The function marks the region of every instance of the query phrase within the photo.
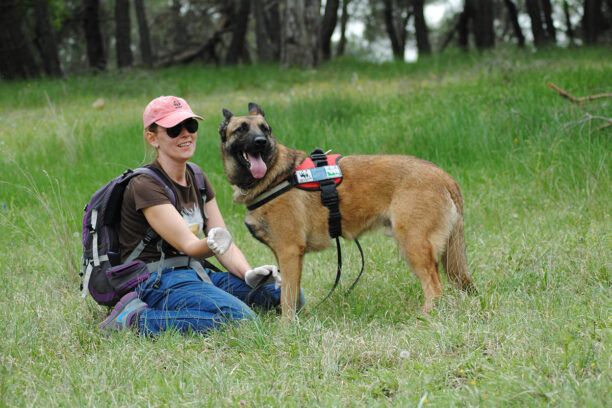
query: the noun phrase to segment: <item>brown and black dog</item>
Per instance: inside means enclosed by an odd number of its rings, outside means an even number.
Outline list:
[[[337,187],[340,203],[342,238],[355,239],[365,232],[377,227],[386,227],[397,242],[402,252],[420,281],[424,292],[424,313],[428,312],[442,292],[437,261],[441,259],[449,279],[462,290],[475,291],[468,269],[465,251],[463,211],[463,201],[458,184],[444,171],[431,163],[411,156],[393,155],[344,156],[339,163],[344,179]],[[328,209],[322,205],[319,193],[293,188],[248,213],[245,222],[253,236],[271,248],[275,255],[282,275],[281,296],[282,316],[291,320],[295,314],[302,272],[303,256],[308,252],[320,250],[330,246],[332,242],[328,231]],[[295,169],[307,156],[304,152],[291,149],[277,142],[261,108],[250,102],[248,116],[234,116],[230,111],[223,109],[224,120],[220,125],[221,150],[226,176],[234,188],[234,201],[248,205],[264,193],[290,178]]]

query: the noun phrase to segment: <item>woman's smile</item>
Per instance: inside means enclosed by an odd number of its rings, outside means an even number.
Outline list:
[[[188,148],[192,146],[193,142],[194,141],[189,140],[187,141],[185,141],[179,144],[178,145],[179,148]]]

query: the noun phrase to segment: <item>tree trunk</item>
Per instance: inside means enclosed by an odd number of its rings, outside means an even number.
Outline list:
[[[564,0],[563,3],[563,8],[566,26],[566,34],[569,40],[569,45],[574,45],[575,41],[575,36],[571,21],[570,14],[569,5],[567,1],[568,0]]]
[[[519,47],[523,48],[525,44],[525,38],[518,20],[518,11],[515,4],[512,0],[503,0],[506,6],[508,11],[508,17],[513,28],[514,33],[518,43]]]
[[[172,34],[171,42],[173,51],[177,52],[181,50],[185,47],[186,29],[184,28],[185,24],[181,15],[181,0],[172,0],[171,7],[170,5],[172,30],[170,30]]]
[[[478,49],[481,50],[493,48],[495,44],[495,36],[493,22],[493,2],[490,0],[472,0],[474,3],[474,22],[472,27],[475,38],[475,42]]]
[[[255,0],[254,5],[254,10],[257,54],[257,60],[260,62],[278,62],[280,59],[280,43],[281,31],[279,7],[279,0]]]
[[[470,23],[473,19],[473,14],[474,14],[472,6],[469,0],[466,0],[464,4],[464,8],[459,17],[457,25],[458,37],[458,43],[459,47],[465,51],[469,50],[469,43]]]
[[[87,55],[90,67],[99,70],[105,70],[106,66],[106,57],[104,51],[102,34],[100,29],[99,8],[99,0],[84,0],[83,3],[84,10],[83,21],[83,25],[86,39]]]
[[[413,11],[415,19],[415,27],[417,46],[418,56],[431,54],[431,47],[429,41],[429,31],[425,20],[424,13],[424,0],[413,0]]]
[[[556,30],[553,23],[552,14],[552,8],[550,0],[541,0],[542,8],[544,19],[546,26],[546,30],[548,39],[552,44],[556,43]]]
[[[238,0],[238,10],[234,9],[234,14],[232,20],[232,37],[226,56],[226,63],[230,65],[238,64],[239,62],[248,63],[250,60],[246,46],[246,35],[250,11],[250,0]]]
[[[134,0],[134,6],[136,14],[138,26],[140,50],[142,63],[146,66],[151,67],[154,61],[150,39],[150,34],[146,16],[146,12],[144,4],[144,0]]]
[[[584,39],[585,44],[592,45],[597,43],[599,32],[599,21],[602,11],[602,0],[584,0],[584,9],[582,21],[583,41]]]
[[[116,55],[118,68],[128,67],[132,65],[133,61],[133,57],[131,47],[131,40],[130,35],[131,31],[130,22],[130,13],[129,0],[115,0],[115,18],[116,40]]]
[[[327,0],[326,3],[325,10],[321,25],[321,45],[322,59],[325,61],[330,60],[332,55],[331,48],[331,39],[337,23],[339,0]]]
[[[340,56],[344,55],[345,52],[347,39],[346,38],[346,29],[348,21],[349,16],[348,11],[348,5],[351,0],[342,0],[342,13],[340,27],[340,38],[337,49],[337,55]]]
[[[0,4],[0,78],[5,79],[10,79],[27,78],[37,76],[39,73],[36,62],[24,36],[21,25],[23,21],[23,16],[17,0],[3,0]]]
[[[404,48],[405,44],[402,42],[402,38],[397,31],[394,20],[394,13],[393,0],[383,0],[384,5],[383,14],[385,25],[386,30],[390,40],[394,59],[399,60],[404,60]]]
[[[59,54],[56,40],[56,36],[50,20],[48,0],[36,0],[34,3],[35,25],[35,43],[40,55],[44,70],[47,75],[54,77],[61,77],[63,74],[59,59]]]
[[[319,64],[320,60],[319,52],[320,48],[319,42],[320,36],[320,0],[283,0],[282,21],[281,50],[281,62],[285,67],[292,66],[296,66],[304,68],[314,68]]]
[[[543,22],[541,16],[541,12],[538,0],[526,0],[526,5],[527,11],[531,21],[531,27],[534,40],[534,44],[537,46],[545,45],[548,41],[546,34],[543,28]]]

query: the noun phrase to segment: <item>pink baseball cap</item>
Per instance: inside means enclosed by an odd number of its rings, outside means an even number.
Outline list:
[[[143,123],[145,128],[149,127],[151,124],[156,123],[165,128],[169,128],[174,126],[188,118],[194,118],[202,120],[203,118],[193,113],[193,112],[187,102],[182,98],[174,96],[160,96],[160,97],[153,99],[146,107],[143,114]]]

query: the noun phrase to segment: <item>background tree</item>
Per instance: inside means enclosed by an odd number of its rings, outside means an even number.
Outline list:
[[[474,3],[474,23],[472,28],[475,40],[476,47],[481,50],[493,48],[495,44],[495,40],[493,10],[493,2],[490,0],[466,0]]]
[[[226,57],[226,63],[230,65],[236,64],[240,62],[247,63],[251,62],[247,46],[246,38],[251,2],[250,0],[236,0],[233,2],[231,24],[231,40]]]
[[[463,9],[460,14],[457,25],[458,39],[458,43],[459,47],[465,51],[469,50],[469,36],[471,29],[471,25],[473,21],[475,12],[473,8],[473,4],[470,0],[466,0]]]
[[[382,10],[385,27],[391,44],[391,47],[394,58],[398,60],[404,60],[406,37],[407,36],[406,27],[410,14],[405,0],[398,1],[396,0],[383,0],[383,6]]]
[[[370,0],[371,14],[370,21],[368,27],[369,37],[374,38],[379,34],[377,30],[374,26],[384,27],[384,31],[391,45],[391,50],[394,59],[403,61],[405,57],[405,53],[408,43],[414,44],[416,39],[416,48],[419,55],[429,54],[431,51],[431,46],[429,40],[429,29],[426,23],[424,12],[424,0]]]
[[[64,75],[61,67],[55,32],[51,24],[48,0],[34,0],[33,4],[35,21],[35,30],[34,43],[40,55],[44,72],[51,77],[60,77]]]
[[[340,56],[344,55],[346,47],[347,40],[346,36],[346,32],[349,18],[348,6],[351,0],[342,0],[342,11],[340,25],[340,38],[338,44],[337,51],[337,55]]]
[[[12,79],[33,77],[38,75],[39,71],[35,60],[22,29],[23,16],[25,10],[20,6],[16,0],[3,0],[0,4],[0,76],[6,79]]]
[[[90,67],[97,70],[105,70],[107,62],[103,44],[103,40],[100,27],[99,7],[100,8],[99,0],[83,0],[83,5],[84,9],[83,14],[83,27],[85,36],[87,51],[87,55]]]
[[[602,0],[584,0],[583,15],[581,23],[582,27],[582,35],[583,39],[586,44],[592,45],[597,43],[600,29],[602,14]]]
[[[323,17],[321,24],[321,45],[322,59],[325,61],[331,59],[331,38],[335,29],[337,24],[338,11],[340,0],[327,0]]]
[[[565,25],[565,32],[568,38],[569,43],[570,45],[574,45],[575,41],[575,36],[573,26],[571,21],[570,10],[569,4],[567,0],[563,0],[563,10]]]
[[[413,11],[414,17],[414,22],[416,37],[417,48],[419,56],[429,54],[431,53],[431,48],[429,40],[429,30],[425,19],[424,10],[424,0],[412,0]]]
[[[539,0],[525,0],[526,8],[531,21],[531,27],[534,43],[537,46],[542,46],[551,43],[544,25],[544,21],[542,18],[542,11]]]
[[[171,45],[174,52],[179,52],[185,45],[187,41],[185,40],[188,38],[187,25],[187,20],[184,20],[181,11],[182,6],[181,4],[181,0],[172,0],[170,10],[170,20],[172,25],[170,30],[166,30],[170,35],[171,41]]]
[[[131,36],[138,35],[139,45],[136,49],[144,66],[161,67],[195,62],[214,65],[248,63],[252,59],[264,63],[279,63],[283,66],[316,67],[320,62],[348,53],[361,58],[384,60],[390,57],[403,61],[407,50],[410,57],[432,53],[430,38],[442,45],[437,52],[441,52],[457,37],[459,46],[467,51],[473,45],[480,50],[492,48],[497,43],[515,43],[522,48],[526,42],[523,30],[531,29],[535,48],[556,45],[557,38],[578,46],[612,42],[612,0],[464,0],[461,11],[445,16],[439,25],[430,30],[425,12],[428,5],[450,4],[450,0],[325,0],[223,0],[115,0],[104,2],[97,0],[6,0],[1,2],[0,31],[0,75],[4,78],[21,78],[45,73],[51,77],[80,72],[90,69],[103,70],[107,68],[108,50],[113,49],[118,69],[135,64]],[[136,24],[131,24],[130,7],[133,3]],[[365,27],[361,36],[352,28]],[[339,41],[332,40],[339,25]],[[577,36],[582,36],[582,42],[575,41]]]
[[[460,15],[457,26],[458,34],[458,43],[461,48],[465,50],[469,50],[469,44],[470,32],[473,36],[475,45],[480,50],[488,49],[494,47],[495,41],[495,37],[493,19],[493,4],[491,0],[465,0],[463,10]]]
[[[254,0],[253,11],[255,22],[255,34],[257,53],[257,58],[259,62],[278,62],[280,59],[280,48],[281,30],[279,0]]]
[[[549,42],[556,43],[556,30],[553,22],[551,0],[541,0],[542,8],[547,35]]]
[[[129,0],[115,0],[115,30],[117,67],[122,68],[131,66],[133,62],[133,57],[131,47],[131,37],[130,10]]]
[[[504,3],[507,9],[508,13],[508,19],[511,25],[519,47],[524,47],[525,43],[525,38],[518,20],[518,12],[517,8],[515,4],[512,0],[504,0]]]
[[[319,64],[320,60],[319,52],[320,48],[319,40],[320,38],[320,0],[283,0],[281,13],[282,19],[281,44],[281,64],[284,66],[296,66],[304,68],[314,68]]]
[[[134,0],[134,7],[136,15],[139,36],[140,52],[142,63],[146,66],[152,66],[154,61],[153,52],[152,52],[149,28],[146,15],[146,11],[144,3],[144,0]]]

